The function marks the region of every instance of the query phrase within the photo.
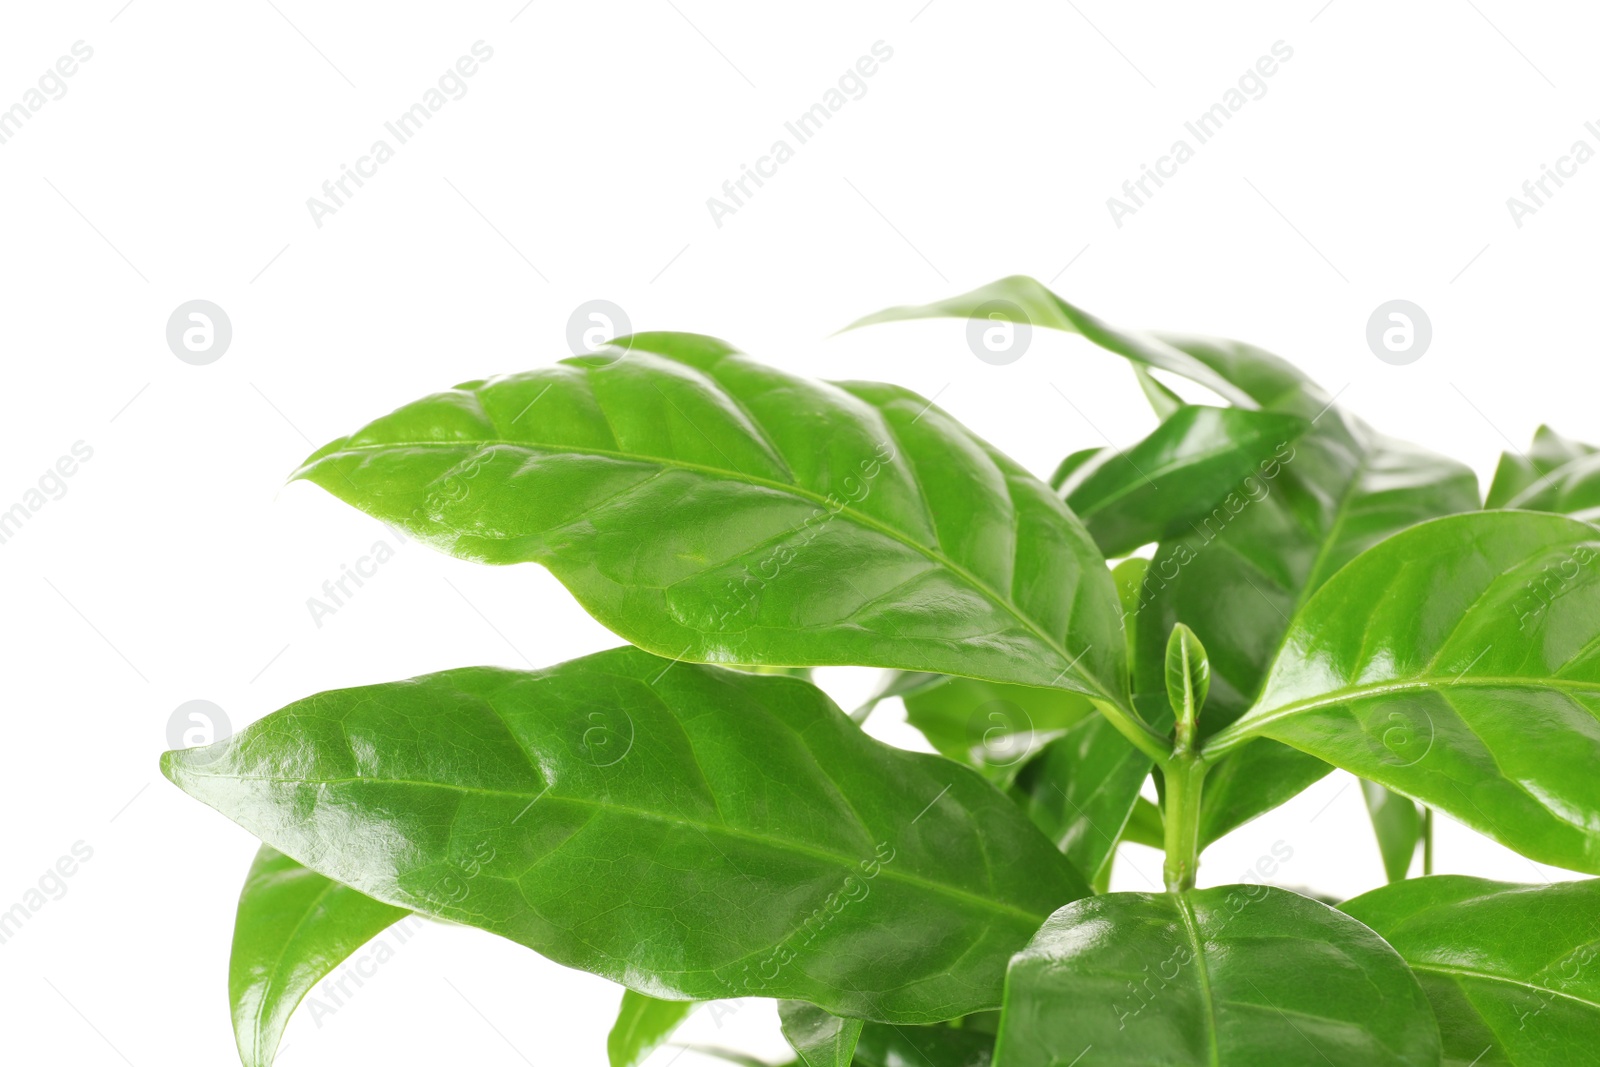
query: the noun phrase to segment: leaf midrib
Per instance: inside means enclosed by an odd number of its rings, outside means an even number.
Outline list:
[[[1204,948],[1196,918],[1185,892],[1173,893],[1174,902],[1183,920],[1186,933],[1194,947],[1200,993],[1209,1024],[1207,1030],[1210,1047],[1210,1062],[1213,1067],[1219,1067],[1221,1061],[1216,1008]]]
[[[1426,690],[1487,688],[1517,688],[1552,689],[1600,696],[1600,682],[1588,682],[1576,679],[1512,676],[1479,676],[1469,679],[1425,676],[1413,679],[1368,684],[1343,688],[1282,705],[1251,720],[1248,712],[1229,728],[1213,736],[1213,742],[1230,733],[1230,744],[1263,734],[1267,727],[1303,712],[1342,704],[1368,697],[1419,689]]]
[[[1546,993],[1600,1011],[1600,1001],[1591,1000],[1535,983],[1507,976],[1466,968],[1429,963],[1420,963],[1407,959],[1407,963],[1415,971],[1427,972],[1455,978],[1467,978],[1511,986],[1538,993]]]
[[[383,785],[439,789],[476,795],[513,797],[532,802],[545,798],[621,815],[695,829],[703,834],[713,833],[838,865],[852,872],[858,868],[858,859],[834,852],[731,827],[700,822],[677,815],[669,815],[624,805],[556,794],[548,790],[535,794],[522,791],[494,789],[450,783],[370,777],[323,779],[208,774],[190,771],[185,777],[236,782],[260,782],[309,786],[327,786],[349,784]],[[880,876],[975,904],[986,909],[1026,921],[1036,928],[1048,916],[975,894],[962,889],[898,871],[888,864],[880,864]]]
[[[477,449],[500,447],[568,454],[576,453],[627,460],[720,477],[786,493],[832,510],[828,498],[798,485],[770,480],[759,476],[679,460],[588,446],[569,446],[498,439],[460,439],[448,441],[395,441],[340,448],[305,464],[290,477],[297,477],[337,457],[398,449]],[[953,572],[975,590],[1006,611],[1067,665],[1064,671],[1074,673],[1094,689],[1093,695],[1127,711],[1132,711],[1108,689],[1102,680],[1075,666],[1080,657],[1071,656],[1063,643],[1041,630],[1035,622],[1024,615],[1014,603],[976,575],[941,552],[935,551],[864,513],[845,504],[837,512],[925,556],[930,561]]]

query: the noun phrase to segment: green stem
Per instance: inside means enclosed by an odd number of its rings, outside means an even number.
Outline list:
[[[1423,850],[1422,873],[1426,877],[1433,873],[1434,863],[1434,825],[1433,812],[1430,807],[1423,807]]]
[[[1168,892],[1177,892],[1194,888],[1198,866],[1199,846],[1199,825],[1203,783],[1209,765],[1191,754],[1176,753],[1164,764],[1165,790],[1165,805],[1164,838],[1165,852],[1164,875]]]
[[[1131,711],[1108,698],[1090,698],[1092,702],[1117,730],[1135,746],[1159,764],[1168,758],[1168,741]]]

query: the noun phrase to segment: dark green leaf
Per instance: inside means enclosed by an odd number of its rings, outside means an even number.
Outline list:
[[[1021,769],[1012,792],[1034,823],[1057,844],[1076,869],[1095,877],[1106,868],[1152,764],[1150,758],[1136,749],[1100,716],[1089,716],[1046,746]]]
[[[1236,885],[1172,894],[1121,893],[1088,898],[1059,910],[1010,964],[996,1059],[1004,1067],[1060,1067],[1079,1059],[1096,1067],[1322,1065],[1334,1067],[1412,1067],[1439,1062],[1440,1039],[1428,1002],[1399,955],[1366,927],[1315,901],[1273,887]]]
[[[1423,835],[1424,823],[1422,810],[1416,803],[1374,782],[1362,780],[1361,785],[1381,855],[1387,880],[1393,882],[1406,879]]]
[[[1297,615],[1259,701],[1238,723],[1213,738],[1214,750],[1257,733],[1276,738],[1451,815],[1530,858],[1574,870],[1600,873],[1600,720],[1600,567],[1595,566],[1600,534],[1596,527],[1561,516],[1511,511],[1487,511],[1438,519],[1403,532],[1361,555],[1318,591]]]
[[[625,988],[616,1019],[606,1042],[609,1067],[639,1067],[657,1047],[663,1044],[698,1005],[694,1000],[662,1000]]]
[[[1005,962],[1057,905],[1088,892],[1083,879],[1013,804],[972,771],[939,757],[900,751],[867,737],[815,687],[800,680],[673,662],[625,647],[535,672],[470,667],[395,683],[327,692],[293,703],[216,746],[166,753],[162,770],[178,785],[309,867],[386,903],[498,933],[555,959],[664,999],[707,999],[751,995],[807,1000],[836,1013],[896,1022],[930,1022],[996,1006]]]
[[[941,1026],[900,1026],[868,1022],[864,1027],[857,1046],[855,1067],[990,1067],[995,1037],[979,1031]]]
[[[1126,450],[1102,449],[1080,461],[1056,483],[1064,499],[1084,523],[1106,557],[1121,556],[1144,544],[1187,534],[1191,524],[1209,515],[1244,479],[1253,475],[1308,427],[1306,419],[1270,412],[1185,405],[1145,438]]]
[[[1444,1039],[1445,1063],[1453,1067],[1563,1067],[1594,1061],[1600,1024],[1600,967],[1595,964],[1600,939],[1600,883],[1593,880],[1532,886],[1508,884],[1461,876],[1434,876],[1397,883],[1345,902],[1342,909],[1386,938],[1407,961],[1432,1001]]]
[[[1159,849],[1164,848],[1165,843],[1163,817],[1159,808],[1148,800],[1140,797],[1135,804],[1123,832],[1123,840]]]
[[[313,987],[367,942],[407,915],[407,911],[381,902],[306,868],[266,844],[258,852],[240,896],[229,968],[229,991],[236,1042],[244,1067],[269,1067],[275,1056],[284,1030],[296,1006]]]
[[[778,1008],[783,1032],[804,1067],[850,1067],[863,1025],[861,1019],[843,1019],[809,1003],[786,1000],[779,1003]]]
[[[747,664],[880,666],[1075,689],[1127,707],[1124,648],[1105,562],[1081,525],[1049,488],[919,396],[886,384],[813,382],[760,365],[710,337],[658,333],[633,336],[612,357],[578,357],[529,373],[473,382],[417,401],[317,451],[297,473],[365,511],[457,556],[489,563],[537,562],[549,568],[599,621],[641,647],[670,658]]]

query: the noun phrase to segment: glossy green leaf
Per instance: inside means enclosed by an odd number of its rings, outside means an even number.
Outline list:
[[[919,730],[937,752],[978,769],[998,785],[1009,783],[1023,763],[1049,741],[1086,719],[1103,721],[1087,698],[1070,691],[1008,685],[953,677],[935,685],[919,687],[902,695],[909,724]],[[1137,751],[1112,728],[1111,732],[1132,751]]]
[[[1307,429],[1309,422],[1296,416],[1262,411],[1184,405],[1148,436],[1125,450],[1101,449],[1077,463],[1055,483],[1065,500],[1082,521],[1106,557],[1121,556],[1144,544],[1189,533],[1190,524],[1206,517],[1246,478]]]
[[[1216,747],[1259,733],[1275,738],[1436,808],[1536,860],[1578,871],[1600,872],[1600,695],[1600,529],[1562,516],[1510,511],[1487,511],[1438,519],[1406,531],[1365,552],[1320,589],[1297,615],[1258,703],[1232,727],[1212,739]]]
[[[778,1008],[783,1033],[804,1067],[850,1067],[863,1024],[861,1019],[842,1019],[814,1005],[798,1001],[780,1001]]]
[[[617,1017],[608,1035],[606,1044],[609,1067],[639,1067],[657,1047],[663,1044],[698,1005],[694,1000],[662,1000],[625,988],[620,1004]]]
[[[1428,1002],[1400,956],[1369,929],[1321,903],[1273,887],[1236,885],[1172,894],[1119,893],[1083,899],[1058,911],[1010,965],[995,1061],[998,1067],[1059,1067],[1079,1061],[1105,1067],[1200,1067],[1310,1067],[1415,1067],[1439,1062],[1440,1040]]]
[[[1173,627],[1166,649],[1165,662],[1165,688],[1169,703],[1179,723],[1179,737],[1183,736],[1183,723],[1194,724],[1205,702],[1209,688],[1210,674],[1206,652],[1200,641],[1188,627],[1181,623]]]
[[[878,666],[1075,689],[1126,707],[1126,672],[1114,590],[1100,554],[1078,520],[1045,485],[917,395],[887,384],[815,382],[760,365],[713,338],[657,333],[634,336],[611,356],[575,358],[532,372],[474,382],[422,399],[316,451],[295,475],[445,551],[489,564],[535,561],[547,567],[599,621],[639,646],[673,659],[745,664]]]
[[[359,949],[409,913],[404,909],[380,902],[305,867],[265,844],[258,852],[240,895],[229,967],[229,995],[237,1047],[244,1067],[267,1067],[274,1061],[284,1030],[294,1010],[313,987]]]
[[[980,1031],[943,1026],[900,1026],[868,1022],[863,1028],[856,1050],[855,1067],[991,1067],[995,1036]]]
[[[1058,465],[1049,480],[1051,488],[1058,490],[1076,470],[1108,450],[1103,447],[1092,447],[1070,453]]]
[[[869,738],[810,683],[677,662],[624,647],[535,672],[469,667],[394,683],[327,692],[296,702],[208,749],[167,752],[162,769],[175,783],[300,862],[385,903],[499,933],[556,960],[664,999],[710,999],[750,995],[803,999],[839,1014],[897,1022],[930,1022],[996,1006],[1006,959],[1056,906],[1088,892],[1083,879],[1013,804],[975,773],[944,758],[901,751]]]
[[[882,323],[933,318],[991,318],[1080,334],[1096,344],[1144,366],[1171,371],[1205,386],[1232,402],[1245,407],[1259,406],[1248,390],[1206,363],[1150,334],[1115,327],[1066,302],[1035,279],[1021,275],[1004,278],[961,295],[925,305],[893,307],[852,322],[848,330]]]
[[[1538,885],[1515,885],[1462,876],[1434,876],[1397,883],[1345,902],[1341,909],[1382,935],[1407,961],[1432,1002],[1444,1039],[1445,1064],[1449,1067],[1563,1067],[1594,1061],[1600,1022],[1600,882],[1586,881]]]
[[[1424,832],[1423,810],[1413,801],[1371,781],[1361,780],[1361,786],[1379,848],[1387,880],[1393,882],[1406,879]]]
[[[1069,305],[1032,278],[1012,277],[938,304],[885,311],[856,324],[914,318],[997,315],[1079,334],[1141,367],[1171,371],[1207,387],[1239,405],[1308,420],[1312,429],[1246,475],[1209,513],[1193,521],[1190,534],[1162,543],[1146,574],[1132,673],[1136,692],[1163,691],[1163,649],[1174,624],[1186,623],[1199,635],[1209,651],[1214,686],[1201,732],[1219,730],[1251,706],[1295,609],[1343,564],[1382,539],[1419,521],[1478,508],[1478,483],[1470,468],[1377,434],[1333,405],[1334,398],[1286,361],[1256,346],[1234,341],[1169,334],[1151,334],[1114,327]],[[1293,796],[1329,771],[1327,763],[1268,740],[1259,740],[1231,754],[1209,774],[1200,830],[1203,844]]]
[[[1546,426],[1539,426],[1528,453],[1503,453],[1485,501],[1485,506],[1491,508],[1511,507],[1514,499],[1570,462],[1595,453],[1595,447],[1565,438]],[[1533,510],[1551,510],[1546,507]]]

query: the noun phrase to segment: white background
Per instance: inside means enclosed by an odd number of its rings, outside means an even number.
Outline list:
[[[601,297],[625,307],[634,327],[710,331],[774,364],[819,377],[889,379],[923,392],[1041,475],[1071,449],[1136,439],[1154,424],[1124,364],[1075,338],[1037,335],[1022,361],[998,368],[972,357],[958,323],[923,323],[829,336],[879,306],[936,299],[1011,273],[1030,273],[1111,322],[1244,337],[1294,359],[1378,428],[1464,458],[1486,478],[1502,448],[1524,447],[1538,421],[1593,441],[1596,162],[1517,228],[1505,202],[1600,119],[1592,10],[1483,1],[1182,4],[904,2],[765,5],[686,1],[314,5],[301,0],[99,0],[3,8],[0,108],[11,106],[80,39],[94,55],[0,150],[0,281],[5,391],[0,511],[19,501],[80,440],[94,455],[0,552],[6,679],[0,911],[81,840],[94,855],[0,952],[0,1055],[8,1062],[157,1065],[231,1063],[225,968],[237,893],[255,843],[158,777],[171,711],[196,697],[221,704],[236,728],[306,693],[466,664],[545,665],[616,644],[539,568],[483,569],[407,544],[335,615],[315,626],[305,602],[388,531],[313,487],[282,481],[311,448],[429,390],[562,357],[569,314]],[[291,1026],[281,1063],[599,1064],[618,989],[476,931],[429,926],[337,1013]],[[1281,881],[1348,896],[1382,880],[1358,790],[1339,774],[1209,851],[1202,883],[1229,882],[1280,840],[1294,850]],[[1116,227],[1105,203],[1281,39],[1294,57],[1145,207]],[[752,199],[717,227],[705,204],[881,39],[894,56]],[[320,229],[305,205],[481,39],[494,57]],[[1379,363],[1362,336],[1372,308],[1396,296],[1418,302],[1433,318],[1433,347],[1410,367]],[[233,321],[232,347],[209,367],[180,363],[163,336],[172,309],[195,297],[218,302]],[[1439,868],[1524,881],[1556,876],[1448,824],[1440,830]],[[771,1005],[751,1002],[729,1017],[692,1019],[689,1037],[779,1055]],[[1119,888],[1145,889],[1159,859],[1132,847],[1116,869]],[[822,680],[846,704],[873,678],[839,670]],[[894,705],[874,729],[913,745]]]

